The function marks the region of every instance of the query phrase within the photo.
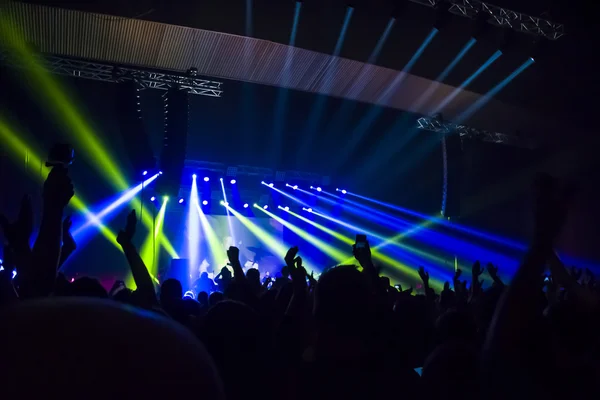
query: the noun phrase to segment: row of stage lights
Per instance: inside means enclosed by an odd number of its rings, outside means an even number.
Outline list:
[[[323,189],[320,187],[310,186],[310,189],[321,193]],[[294,185],[286,184],[286,187],[296,190],[299,188],[298,185]],[[348,192],[344,189],[335,188],[336,192],[339,192],[345,195]],[[266,182],[262,181],[261,184],[265,185],[271,188],[275,186],[272,182],[267,184]],[[234,186],[237,182],[236,179],[231,179],[229,183]],[[157,196],[151,196],[150,199],[151,202],[155,202],[157,200]],[[185,198],[179,198],[178,201],[179,204],[183,204],[185,202]],[[206,206],[209,204],[208,200],[204,200],[200,203],[204,206]],[[249,203],[244,203],[242,208],[246,209],[250,207]],[[289,207],[287,206],[283,207],[279,206],[279,208],[289,212]],[[203,179],[204,182],[210,182],[210,177],[206,176]],[[310,208],[302,208],[303,211],[310,212],[314,211]],[[229,206],[229,203],[221,201],[221,205],[225,206]],[[143,171],[142,175],[147,177],[148,171]],[[262,208],[266,210],[269,208],[268,205],[264,205]],[[197,174],[193,174],[192,176],[195,180],[197,178]],[[222,183],[224,178],[219,178]],[[159,174],[162,174],[162,171],[159,171]],[[254,206],[258,206],[255,203]]]

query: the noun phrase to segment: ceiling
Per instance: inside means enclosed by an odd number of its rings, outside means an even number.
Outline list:
[[[558,40],[547,43],[545,56],[524,74],[520,76],[497,96],[500,100],[565,122],[565,126],[582,129],[589,128],[587,115],[594,110],[590,93],[600,87],[595,76],[595,66],[591,61],[591,49],[595,48],[599,28],[593,22],[598,6],[579,1],[554,1],[549,3],[536,0],[524,3],[516,0],[496,0],[494,4],[535,15],[547,12],[553,21],[565,23],[567,35]],[[257,38],[287,45],[293,18],[294,0],[207,0],[199,2],[155,0],[139,0],[135,2],[125,2],[117,0],[61,1],[34,1],[27,2],[102,13],[240,35],[250,35]],[[354,1],[355,9],[340,56],[351,60],[366,61],[396,6],[401,5],[396,24],[376,64],[390,69],[401,70],[430,30],[435,14],[433,9],[405,1],[377,0]],[[332,54],[341,27],[347,2],[340,0],[306,0],[303,4],[297,36],[296,47],[328,54]],[[439,34],[413,68],[412,73],[433,80],[444,67],[444,63],[459,51],[472,32],[472,27],[468,19],[450,15]],[[528,54],[532,38],[521,33],[511,37],[511,44],[503,56],[469,86],[470,90],[483,94],[516,68]],[[496,48],[502,35],[501,29],[492,28],[486,34],[444,82],[456,87],[478,68]],[[252,4],[251,26],[247,24],[246,6]]]

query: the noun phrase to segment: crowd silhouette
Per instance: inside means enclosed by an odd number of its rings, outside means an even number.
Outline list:
[[[95,278],[82,277],[70,282],[58,270],[77,247],[69,232],[71,221],[63,214],[75,191],[66,166],[53,166],[43,187],[43,210],[37,238],[30,248],[34,220],[29,196],[23,198],[19,215],[13,222],[2,216],[0,222],[5,242],[4,270],[0,272],[0,366],[0,376],[6,398],[28,398],[36,395],[87,398],[104,396],[145,398],[183,395],[209,399],[273,399],[478,398],[593,398],[599,391],[595,380],[599,375],[598,286],[591,272],[565,268],[553,249],[565,221],[572,189],[549,176],[540,176],[532,188],[536,194],[532,210],[535,228],[528,251],[509,285],[499,278],[497,265],[473,262],[470,286],[459,269],[438,294],[429,285],[429,273],[422,267],[418,270],[426,293],[422,296],[392,285],[372,261],[369,245],[350,248],[358,265],[341,265],[324,271],[317,280],[303,268],[301,248],[293,247],[283,256],[281,276],[262,282],[256,268],[243,272],[238,249],[230,246],[227,255],[234,274],[225,267],[214,281],[204,274],[194,284],[198,298],[185,297],[181,283],[171,278],[163,282],[158,291],[133,242],[138,217],[133,210],[117,237],[137,286],[133,291],[118,280],[108,293]],[[492,287],[483,288],[481,279],[486,272],[493,281]]]

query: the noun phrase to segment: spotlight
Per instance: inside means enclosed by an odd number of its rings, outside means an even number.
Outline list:
[[[295,184],[293,187],[294,190],[297,190],[298,188],[297,184],[296,186]]]
[[[248,202],[247,204],[246,202],[243,206],[243,208],[248,208],[249,206]]]
[[[202,203],[202,205],[206,206],[207,204],[208,206],[208,201],[207,200],[203,200]]]
[[[263,209],[267,210],[268,209],[268,205],[264,205],[263,208]]]
[[[164,173],[161,171],[159,171],[159,174],[162,175]]]
[[[320,192],[322,191],[321,187],[317,187],[316,189],[319,193]]]
[[[227,202],[223,202],[224,207],[225,206],[229,206],[229,203]]]
[[[154,202],[156,199],[155,195],[154,197],[153,195],[150,199],[150,201]]]
[[[211,181],[210,180],[210,178],[208,177],[204,177],[204,181],[207,182]]]
[[[235,183],[236,185],[236,180],[235,179],[231,179],[230,184],[234,185]]]
[[[283,208],[285,211],[289,211],[289,207],[287,206]]]
[[[347,191],[345,190],[340,191],[343,193],[341,194],[347,194]]]
[[[223,182],[223,178],[220,178],[220,181]]]
[[[145,176],[148,174],[148,170],[147,172],[146,170],[142,172],[142,175]]]
[[[312,211],[312,208],[309,208],[305,210],[308,211],[306,212],[312,213],[313,209]]]
[[[274,187],[274,184],[273,183],[269,183],[268,186],[270,187]]]
[[[194,174],[193,173],[192,178],[196,179],[198,177],[196,176],[198,175]]]
[[[181,197],[178,202],[180,204],[182,204],[184,201],[183,197],[182,199]]]

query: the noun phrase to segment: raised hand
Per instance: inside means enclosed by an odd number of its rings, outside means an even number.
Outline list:
[[[355,258],[363,268],[368,267],[372,267],[371,250],[367,240],[362,247],[359,247],[355,244],[352,246],[353,254]]]
[[[284,258],[284,260],[286,264],[290,269],[291,270],[295,268],[295,260],[299,250],[297,246],[294,246],[289,249]]]
[[[429,273],[425,271],[424,267],[420,266],[418,272],[419,275],[425,286],[428,286],[429,280]]]
[[[33,229],[33,214],[30,196],[24,196],[21,201],[19,212],[17,220],[11,223],[4,215],[0,215],[0,226],[9,245],[14,248],[29,248],[29,242]]]
[[[127,217],[127,221],[126,226],[124,230],[120,230],[117,237],[117,242],[122,245],[131,244],[136,230],[137,220],[136,211],[132,210]]]
[[[233,267],[234,264],[238,264],[240,263],[239,258],[239,249],[236,247],[232,246],[231,245],[227,251],[227,254],[229,262]]]
[[[477,261],[473,264],[472,269],[472,276],[474,279],[479,277],[483,272],[484,270],[481,266],[480,262],[478,261]]]
[[[67,205],[74,194],[74,190],[72,182],[68,174],[67,168],[60,166],[54,166],[50,172],[44,184],[43,192],[44,210],[47,212],[49,208],[55,210],[62,212]]]
[[[459,280],[462,273],[462,270],[460,269],[456,269],[453,279],[453,281],[457,281]]]
[[[488,272],[491,278],[492,277],[494,279],[498,277],[497,272],[498,274],[498,268],[495,266],[490,262],[489,262],[486,267]]]

